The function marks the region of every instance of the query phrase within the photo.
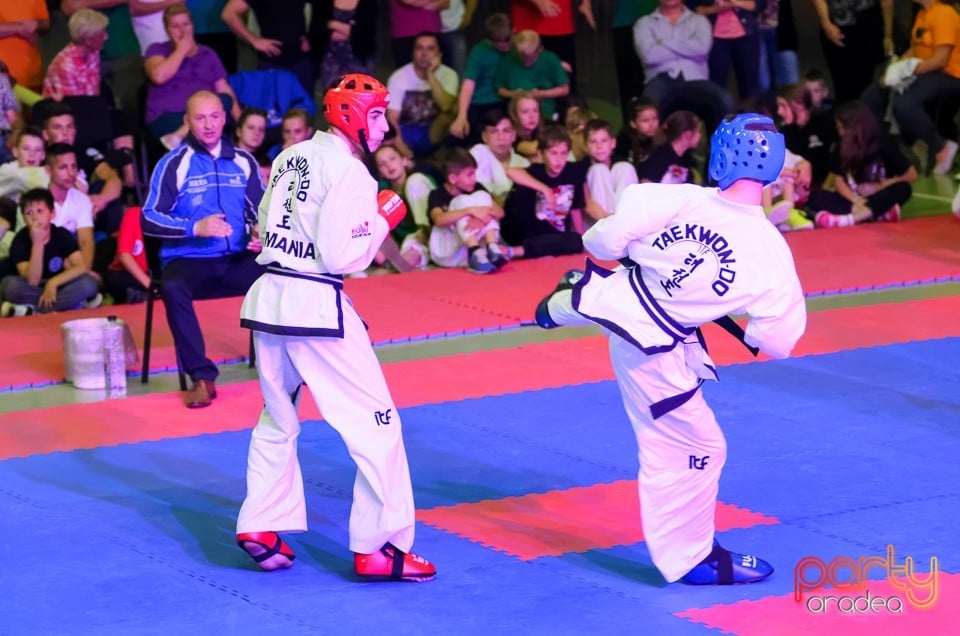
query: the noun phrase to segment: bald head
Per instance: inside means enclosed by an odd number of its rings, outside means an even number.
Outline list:
[[[226,114],[220,97],[211,91],[203,90],[193,93],[187,101],[184,119],[192,134],[198,142],[209,150],[213,150],[220,141],[226,121]]]

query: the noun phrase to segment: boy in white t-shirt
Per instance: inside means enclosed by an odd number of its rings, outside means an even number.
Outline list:
[[[54,224],[71,232],[77,239],[85,267],[93,274],[94,252],[94,233],[93,206],[88,196],[75,187],[78,170],[75,152],[72,146],[61,143],[51,145],[47,150],[46,159],[46,167],[50,176],[49,189],[54,198],[55,206]]]

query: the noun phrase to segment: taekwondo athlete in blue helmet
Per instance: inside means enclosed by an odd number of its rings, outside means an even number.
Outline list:
[[[720,187],[710,188],[689,184],[642,184],[629,186],[620,197],[613,215],[596,223],[583,237],[585,248],[596,258],[625,264],[610,272],[588,260],[586,272],[570,271],[536,309],[536,319],[541,328],[596,323],[608,332],[611,361],[639,447],[639,491],[643,532],[653,561],[667,581],[698,585],[722,585],[762,581],[774,571],[770,564],[753,556],[731,552],[721,547],[715,538],[715,514],[719,480],[726,457],[726,441],[699,388],[706,379],[716,379],[716,369],[705,350],[698,328],[712,321],[724,323],[748,345],[779,359],[787,357],[805,330],[806,314],[803,295],[788,244],[765,216],[761,203],[761,189],[777,177],[783,165],[784,141],[770,118],[748,113],[723,122],[712,136],[709,175]],[[744,332],[726,316],[732,313],[750,316]]]

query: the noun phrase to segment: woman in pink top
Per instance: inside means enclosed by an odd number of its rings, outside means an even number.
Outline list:
[[[760,38],[757,17],[757,0],[700,0],[694,4],[696,12],[709,18],[713,26],[713,43],[709,58],[710,80],[726,89],[731,65],[736,76],[738,92],[741,99],[758,97],[759,84]]]

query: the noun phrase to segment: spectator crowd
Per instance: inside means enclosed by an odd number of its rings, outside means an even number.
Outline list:
[[[69,41],[53,43],[46,0],[20,0],[0,6],[0,314],[9,316],[144,300],[153,277],[177,291],[215,258],[229,258],[201,288],[183,291],[183,304],[225,284],[239,295],[254,273],[245,269],[258,248],[255,210],[274,157],[325,126],[313,96],[343,74],[390,67],[381,77],[390,90],[388,139],[368,161],[376,179],[403,197],[411,214],[388,238],[375,261],[382,270],[404,272],[431,267],[461,267],[478,274],[493,274],[514,259],[580,253],[585,229],[616,211],[617,198],[628,185],[641,182],[710,184],[704,175],[705,139],[726,116],[739,111],[775,115],[789,150],[781,176],[763,194],[770,221],[783,232],[898,220],[919,174],[951,172],[957,148],[956,114],[960,104],[960,13],[945,0],[916,0],[910,31],[898,46],[891,0],[814,0],[826,69],[801,68],[792,0],[616,0],[612,17],[613,63],[620,95],[617,123],[597,116],[578,84],[577,29],[597,29],[591,0],[516,0],[474,25],[477,0],[288,0],[62,0],[56,9],[67,18]],[[185,350],[197,370],[205,365],[199,329],[181,317]],[[219,199],[221,184],[205,183],[204,162],[243,181]],[[378,9],[389,10],[389,50],[377,50]],[[240,48],[248,47],[251,68],[237,68]],[[40,43],[60,51],[44,66]],[[193,379],[211,379],[208,367]]]

